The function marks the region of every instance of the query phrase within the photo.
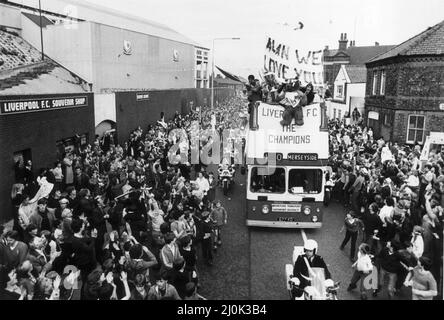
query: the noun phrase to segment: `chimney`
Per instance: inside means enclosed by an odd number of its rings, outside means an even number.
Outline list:
[[[375,46],[379,46],[379,42],[375,42]]]
[[[347,38],[347,34],[345,33],[341,33],[341,37],[339,41],[339,51],[346,51],[348,42]]]

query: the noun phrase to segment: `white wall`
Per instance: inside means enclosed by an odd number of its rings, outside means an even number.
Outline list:
[[[328,109],[328,114],[330,119],[336,119],[334,118],[341,119],[344,117],[344,116],[349,110],[345,103],[343,104],[332,101]],[[339,110],[341,114],[339,118]]]
[[[21,23],[21,15],[20,10],[16,8],[12,8],[6,5],[2,4],[0,4],[0,24],[1,26],[5,26],[11,28],[20,29],[22,28]]]
[[[353,112],[354,108],[357,107],[362,116],[364,115],[365,97],[366,83],[352,83],[354,84],[349,83],[348,85],[347,83],[347,109],[352,111],[349,112]],[[352,103],[351,107],[350,103]]]
[[[137,89],[161,89],[194,88],[195,56],[194,46],[122,29],[93,23],[92,33],[93,45],[94,91],[99,92],[104,89],[116,89],[120,90]],[[131,41],[132,54],[126,56],[123,52],[124,41]],[[173,50],[179,51],[179,62],[173,61]]]
[[[345,91],[345,85],[347,82],[347,78],[344,72],[343,71],[343,66],[338,73],[334,83],[334,92],[333,94],[334,100],[344,100],[346,92]],[[343,90],[342,92],[342,96],[338,96],[338,92],[337,90],[338,86],[342,86]]]
[[[44,32],[44,41],[45,53],[51,58],[82,78],[89,83],[93,83],[92,43],[91,32],[91,23],[87,22],[82,22],[75,25],[75,27],[67,27],[63,25],[56,25],[48,26]]]
[[[22,38],[25,40],[38,50],[41,51],[41,37],[40,30],[39,26],[34,23],[28,18],[26,16],[22,14],[21,16],[22,32]],[[46,52],[46,48],[44,48],[45,54]]]
[[[95,122],[95,126],[106,120],[110,120],[116,123],[116,99],[114,93],[106,94],[100,94],[96,93],[94,96],[94,102]]]

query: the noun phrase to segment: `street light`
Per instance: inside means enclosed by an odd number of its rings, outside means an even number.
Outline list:
[[[40,35],[41,45],[42,61],[44,60],[44,51],[43,38],[43,34],[42,17],[41,0],[39,0],[39,11],[40,29]]]
[[[233,37],[229,38],[215,38],[213,39],[212,54],[212,71],[211,90],[211,108],[213,111],[214,107],[214,78],[215,56],[215,41],[218,40],[240,40],[240,38],[236,37]]]

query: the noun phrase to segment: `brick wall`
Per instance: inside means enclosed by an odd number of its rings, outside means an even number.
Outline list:
[[[365,107],[365,113],[367,117],[369,111],[377,111],[380,115],[380,123],[375,130],[375,136],[379,135],[401,143],[405,143],[407,136],[408,118],[409,114],[422,114],[426,116],[425,131],[425,137],[431,131],[444,132],[444,111],[439,111],[439,105],[444,102],[444,57],[406,58],[400,57],[390,61],[381,61],[370,64],[367,64],[367,77]],[[373,86],[373,75],[375,71],[379,71],[386,70],[386,83],[384,96],[377,95],[373,96],[372,92]],[[384,124],[384,115],[389,114],[392,118],[391,125]],[[380,82],[380,77],[378,77],[377,87],[379,92]]]
[[[61,139],[73,137],[77,134],[88,133],[90,141],[94,138],[94,100],[92,94],[81,94],[81,96],[88,96],[89,105],[85,107],[57,110],[43,111],[11,115],[0,115],[0,144],[1,148],[0,157],[0,170],[2,174],[0,182],[0,222],[4,222],[11,218],[10,195],[11,187],[15,182],[13,158],[13,153],[27,149],[31,149],[33,163],[35,174],[37,174],[40,168],[53,165],[56,160],[57,149],[56,142]],[[19,97],[1,97],[2,100],[7,100],[41,98],[45,98],[45,96],[21,96]],[[51,98],[65,96],[77,96],[73,94],[61,95],[46,96],[46,98]]]
[[[424,142],[426,137],[432,132],[444,132],[444,112],[412,111],[402,110],[400,111],[396,111],[394,127],[393,128],[393,140],[402,143],[406,143],[408,126],[409,115],[425,115],[425,123]]]
[[[129,133],[139,126],[146,128],[149,124],[153,124],[160,119],[160,113],[164,112],[167,120],[173,117],[176,111],[185,114],[190,111],[190,106],[189,102],[193,101],[194,106],[203,106],[205,99],[207,106],[211,104],[211,89],[184,89],[180,90],[167,90],[149,91],[149,100],[136,101],[136,92],[116,92],[116,117],[118,140],[120,144],[129,139]],[[215,102],[222,101],[229,96],[234,95],[234,90],[230,88],[215,88]]]

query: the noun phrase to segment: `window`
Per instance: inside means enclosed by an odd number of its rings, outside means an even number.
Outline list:
[[[255,193],[285,193],[285,168],[267,167],[254,167],[251,172],[250,185],[250,190]]]
[[[337,98],[343,98],[343,85],[339,85],[335,88],[337,88],[336,95]]]
[[[419,115],[409,115],[408,127],[407,132],[407,143],[423,143],[424,138],[425,116]]]
[[[196,88],[201,88],[201,86],[202,80],[197,80],[196,83]]]
[[[289,187],[290,193],[295,194],[318,194],[322,192],[323,171],[319,169],[291,169],[289,175]]]
[[[374,71],[373,76],[373,80],[372,87],[373,85],[372,91],[372,95],[376,95],[377,93],[377,81],[378,75],[377,71]]]
[[[386,73],[384,69],[382,72],[381,70],[381,76],[380,91],[380,95],[385,95],[385,89],[386,77]]]
[[[389,126],[393,125],[391,123],[391,119],[390,114],[385,114],[384,117],[384,125]]]

